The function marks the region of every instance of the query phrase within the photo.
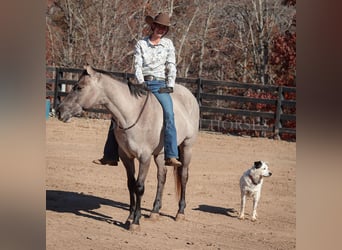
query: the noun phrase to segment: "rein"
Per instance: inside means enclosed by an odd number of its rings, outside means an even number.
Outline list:
[[[118,127],[123,130],[127,130],[135,126],[138,122],[144,110],[148,100],[150,93],[151,92],[147,92],[146,98],[142,108],[136,120],[133,124],[128,127],[124,128],[118,124]]]

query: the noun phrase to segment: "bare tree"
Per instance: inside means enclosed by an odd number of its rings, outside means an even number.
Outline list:
[[[193,24],[198,12],[199,12],[199,7],[197,6],[194,13],[191,16],[191,18],[187,25],[185,26],[181,36],[180,43],[177,52],[177,64],[180,64],[183,60],[183,70],[185,67],[186,60],[183,56],[183,49],[186,44],[185,42],[189,35],[189,32],[192,25]],[[183,72],[185,72],[185,70],[180,71]]]
[[[199,66],[198,75],[199,77],[202,76],[203,66],[205,49],[205,45],[207,41],[207,37],[209,26],[210,26],[213,13],[214,3],[210,0],[209,2],[208,0],[208,5],[207,10],[205,23],[203,29],[203,33],[201,41],[201,47],[199,61]]]
[[[280,30],[283,30],[290,25],[293,13],[290,12],[282,6],[280,1],[272,0],[246,0],[242,1],[232,1],[223,8],[221,12],[226,13],[226,23],[231,24],[230,28],[236,34],[226,34],[229,42],[228,45],[232,47],[234,52],[235,70],[237,79],[244,82],[249,81],[265,84],[274,83],[272,70],[269,64],[270,49],[273,38]]]
[[[59,66],[79,67],[86,63],[93,64],[95,67],[113,71],[133,71],[133,54],[136,41],[149,33],[150,29],[144,20],[146,15],[154,15],[160,12],[168,12],[171,16],[172,26],[167,36],[173,40],[176,52],[178,76],[185,77],[203,77],[222,80],[231,80],[269,84],[277,81],[268,60],[270,53],[272,40],[275,35],[288,29],[295,13],[295,8],[281,5],[281,1],[273,0],[166,0],[152,2],[148,0],[127,1],[123,0],[55,0],[49,2],[46,18],[47,55],[52,63]]]

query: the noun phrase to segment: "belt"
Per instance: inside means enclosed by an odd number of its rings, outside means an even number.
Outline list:
[[[145,77],[144,75],[144,80],[147,81],[157,80],[158,81],[165,81],[165,78],[160,77],[156,77],[152,75],[146,75]]]

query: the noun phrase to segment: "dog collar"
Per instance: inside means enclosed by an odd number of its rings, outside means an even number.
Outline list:
[[[260,184],[262,177],[262,175],[257,183],[256,181],[255,183],[255,181],[251,175],[248,175],[248,176],[254,185],[256,185]]]

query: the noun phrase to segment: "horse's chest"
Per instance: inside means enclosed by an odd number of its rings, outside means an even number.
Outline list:
[[[136,157],[141,154],[141,153],[146,152],[152,153],[159,144],[159,140],[153,135],[148,133],[148,131],[131,133],[124,133],[120,131],[116,131],[116,138],[121,149],[128,155]]]

